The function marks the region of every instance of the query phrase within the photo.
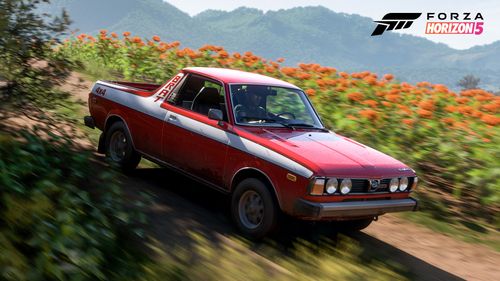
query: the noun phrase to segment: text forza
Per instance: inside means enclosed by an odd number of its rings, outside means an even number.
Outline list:
[[[427,13],[427,21],[425,31],[426,34],[471,34],[478,35],[483,33],[483,29],[484,19],[481,13]]]

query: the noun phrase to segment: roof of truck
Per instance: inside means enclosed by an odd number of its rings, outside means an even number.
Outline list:
[[[202,67],[189,67],[182,70],[186,72],[193,73],[201,75],[215,79],[225,83],[234,83],[270,85],[298,89],[298,87],[292,84],[270,77],[259,74],[253,73],[237,70],[224,68]]]

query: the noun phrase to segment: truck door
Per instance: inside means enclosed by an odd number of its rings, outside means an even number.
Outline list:
[[[224,126],[219,126],[218,121],[209,119],[207,115],[209,109],[214,108],[226,112],[223,84],[219,82],[201,76],[190,74],[178,92],[173,92],[161,106],[167,110],[162,132],[163,158],[166,162],[207,182],[222,188],[226,159],[228,139]]]

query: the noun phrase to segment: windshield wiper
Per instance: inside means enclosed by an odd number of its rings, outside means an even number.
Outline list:
[[[297,127],[303,127],[315,129],[320,130],[324,132],[328,132],[330,131],[325,128],[319,128],[314,126],[314,125],[306,123],[284,123],[278,122],[281,124],[287,127],[288,128],[294,129]]]

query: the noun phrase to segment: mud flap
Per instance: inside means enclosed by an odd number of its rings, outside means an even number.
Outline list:
[[[101,132],[99,139],[97,152],[103,154],[105,154],[106,150],[105,152],[105,136],[104,131],[102,134]]]

